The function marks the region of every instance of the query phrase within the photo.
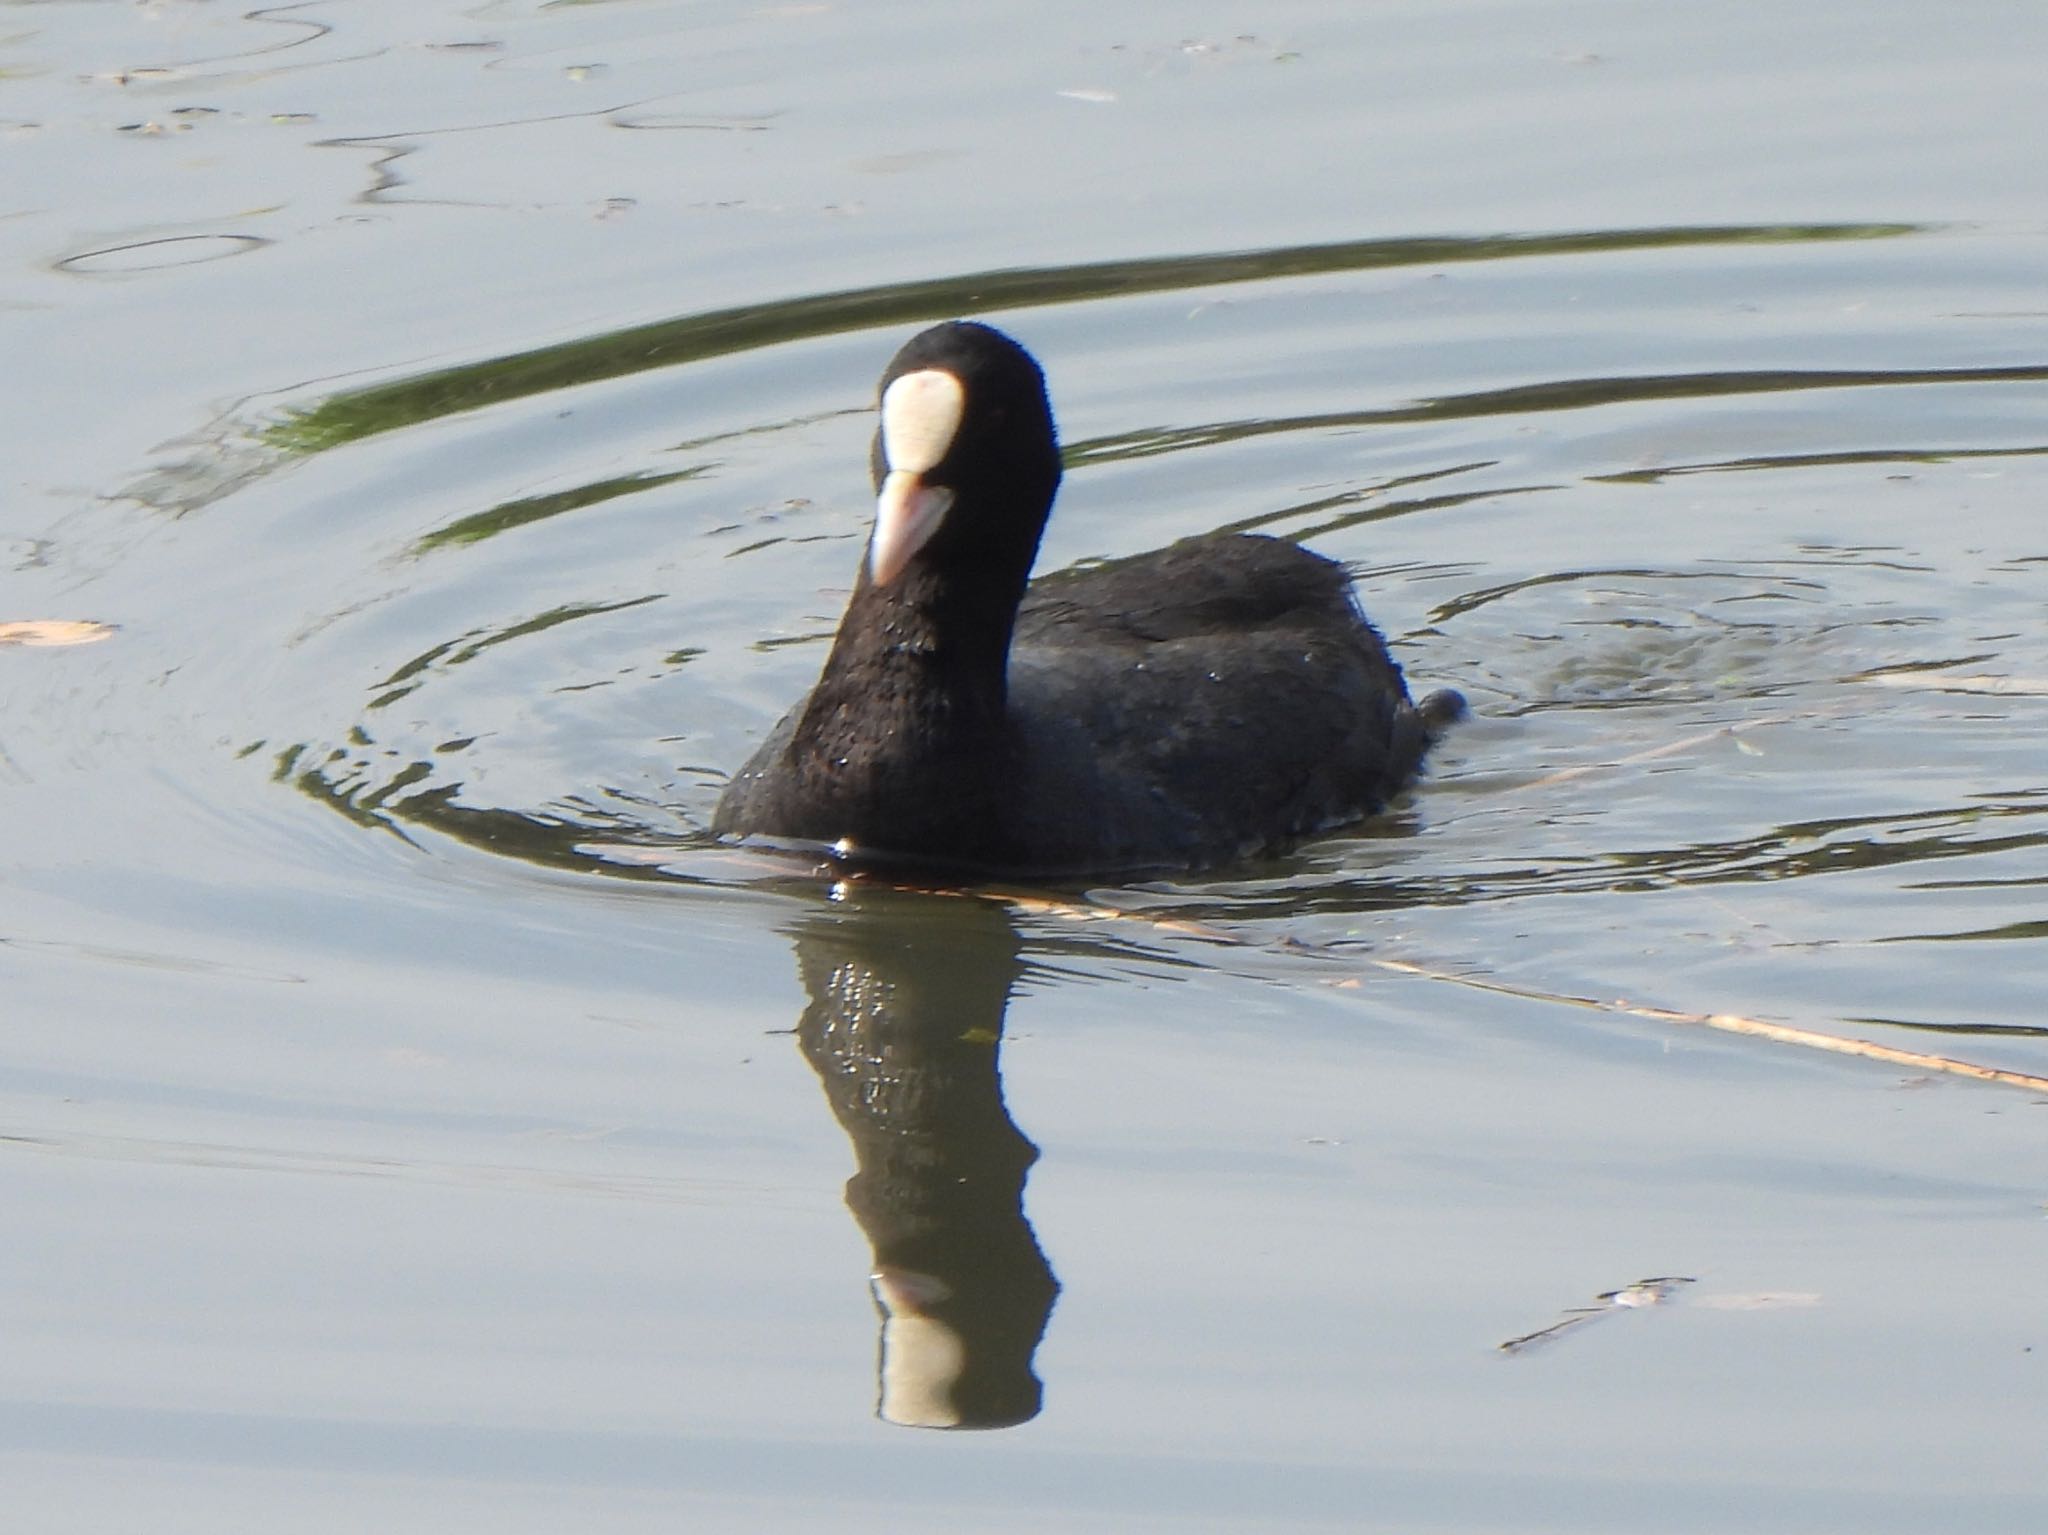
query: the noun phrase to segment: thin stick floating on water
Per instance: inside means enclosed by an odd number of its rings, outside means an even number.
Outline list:
[[[1650,1006],[1619,999],[1578,996],[1479,976],[1460,974],[1406,961],[1372,958],[1364,963],[1383,971],[1544,1003],[1573,1006],[1664,1023],[1692,1025],[1817,1050],[1879,1061],[1924,1072],[1954,1075],[2048,1094],[2048,1077],[1884,1045],[1873,1041],[1801,1028],[1730,1013],[1702,1013]],[[1163,919],[1093,903],[1072,903],[1018,893],[989,891],[982,894],[1018,909],[1077,920],[1128,920],[1164,931],[1242,946],[1248,941],[1225,930],[1181,919]]]
[[[1553,1005],[1566,1005],[1667,1024],[1696,1026],[1805,1048],[1877,1061],[1922,1072],[1955,1076],[2048,1094],[2048,1077],[1885,1045],[1869,1040],[1785,1025],[1731,1013],[1705,1013],[1652,1006],[1621,999],[1575,995],[1393,959],[1369,958],[1362,963],[1383,971]],[[1277,945],[1246,938],[1227,929],[1184,918],[1163,917],[1088,900],[1068,900],[1013,888],[988,887],[963,889],[872,879],[873,883],[908,892],[989,900],[1021,912],[1067,920],[1131,922],[1160,932],[1240,947],[1272,947],[1297,952],[1333,952],[1287,942]],[[1632,762],[1667,755],[1731,731],[1727,727],[1624,758]],[[872,877],[856,877],[851,883],[868,883]]]
[[[1579,1007],[1667,1023],[1688,1024],[1818,1050],[1870,1059],[1923,1071],[1955,1075],[2048,1093],[2048,1077],[1988,1066],[1922,1052],[1906,1050],[1863,1039],[1820,1032],[1729,1013],[1708,1014],[1647,1006],[1622,1000],[1582,997],[1438,970],[1405,961],[1375,959],[1367,962],[1379,969],[1535,1001]]]

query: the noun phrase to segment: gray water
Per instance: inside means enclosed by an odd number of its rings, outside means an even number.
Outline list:
[[[0,2],[0,313],[12,385],[0,424],[0,618],[113,625],[96,643],[0,647],[1,1456],[13,1522],[40,1531],[738,1529],[2038,1530],[2043,1519],[2045,1094],[1674,1023],[1612,1006],[1743,1016],[2023,1073],[2047,1075],[2048,247],[2039,6],[1455,3],[948,7],[358,0],[247,13],[197,0]],[[865,537],[873,377],[921,322],[991,317],[1045,361],[1069,456],[1046,567],[1252,526],[1343,558],[1418,687],[1458,686],[1476,706],[1416,793],[1376,823],[1252,868],[1002,901],[842,885],[706,841],[718,785],[817,670]],[[1667,1276],[1657,1306],[1595,1300]]]

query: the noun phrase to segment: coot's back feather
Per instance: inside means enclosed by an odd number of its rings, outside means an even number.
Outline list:
[[[1040,578],[1018,600],[1059,475],[1041,376],[1020,347],[987,327],[953,323],[915,337],[884,376],[885,414],[874,460],[884,519],[908,505],[918,519],[908,556],[879,579],[870,553],[819,685],[781,722],[725,791],[713,829],[848,844],[861,851],[973,872],[1054,875],[1208,865],[1276,848],[1377,811],[1414,775],[1433,732],[1463,707],[1454,693],[1411,704],[1398,667],[1358,608],[1344,567],[1283,540],[1253,535],[1203,535],[1151,553]],[[889,460],[890,401],[910,397],[922,411],[933,370],[965,384],[956,441],[939,462],[900,473]],[[895,431],[927,456],[922,422]],[[916,388],[888,390],[909,373]]]

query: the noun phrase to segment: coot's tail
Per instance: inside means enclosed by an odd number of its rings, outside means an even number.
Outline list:
[[[1425,727],[1429,742],[1434,745],[1448,727],[1462,720],[1469,712],[1467,701],[1462,694],[1453,689],[1441,689],[1426,695],[1416,707]]]

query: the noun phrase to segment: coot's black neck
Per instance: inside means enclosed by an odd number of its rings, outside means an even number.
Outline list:
[[[823,715],[842,702],[850,706],[855,729],[867,730],[880,713],[931,711],[934,725],[950,721],[972,728],[1001,718],[1005,707],[1007,657],[1020,589],[1006,594],[969,590],[958,578],[915,564],[887,587],[876,587],[864,567],[813,697],[805,726],[824,727]]]
[[[990,858],[999,847],[1015,751],[1007,709],[1006,669],[1020,582],[1004,582],[1004,591],[987,590],[989,583],[915,561],[886,587],[874,586],[865,564],[832,650],[791,743],[792,760],[813,765],[820,789],[834,802],[833,835],[885,851],[945,858]]]

